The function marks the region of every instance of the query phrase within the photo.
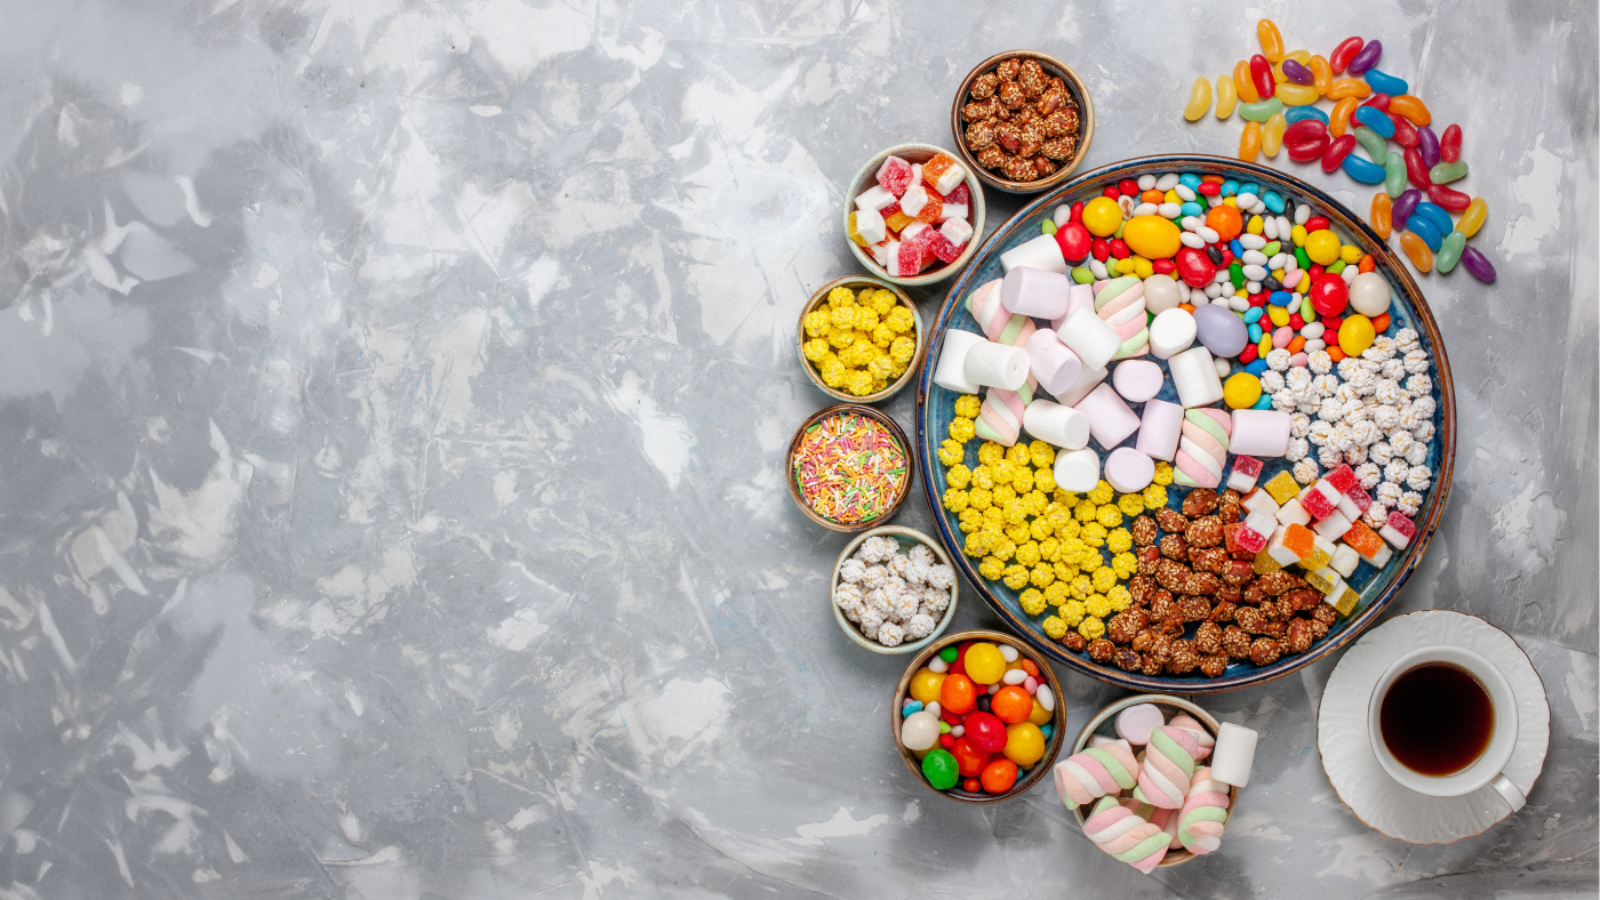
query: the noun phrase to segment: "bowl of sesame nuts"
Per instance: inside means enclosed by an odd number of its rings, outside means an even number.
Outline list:
[[[1085,156],[1094,133],[1094,110],[1087,87],[1072,68],[1051,55],[1027,50],[1002,52],[981,62],[966,76],[956,93],[952,110],[952,132],[963,163],[984,182],[1007,193],[1034,193],[1052,189],[1069,178]]]

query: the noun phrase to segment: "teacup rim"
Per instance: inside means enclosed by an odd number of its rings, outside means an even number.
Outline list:
[[[1377,679],[1368,700],[1368,736],[1371,749],[1382,769],[1398,784],[1413,791],[1433,796],[1462,796],[1473,792],[1492,782],[1504,769],[1515,749],[1520,721],[1515,693],[1505,675],[1493,662],[1470,648],[1452,644],[1437,644],[1413,649],[1392,662]],[[1461,665],[1484,687],[1495,713],[1496,721],[1489,745],[1479,757],[1463,769],[1443,776],[1430,776],[1407,768],[1389,752],[1382,739],[1380,717],[1382,698],[1401,675],[1429,662]],[[1439,657],[1445,653],[1467,659],[1470,664],[1463,665],[1457,660]],[[1487,762],[1496,756],[1502,757],[1492,763]],[[1477,771],[1471,779],[1463,777]],[[1498,702],[1496,694],[1507,702]]]

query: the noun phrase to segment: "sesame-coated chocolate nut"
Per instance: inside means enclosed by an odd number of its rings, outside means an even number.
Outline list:
[[[997,146],[991,146],[976,154],[976,158],[979,164],[985,168],[992,169],[1002,169],[1005,163],[1006,155],[1001,147]]]
[[[1134,671],[1140,666],[1141,658],[1139,654],[1127,648],[1119,648],[1113,653],[1112,662],[1115,666],[1126,671]]]
[[[1223,652],[1235,659],[1245,659],[1249,657],[1252,638],[1246,632],[1236,625],[1230,625],[1224,630],[1221,641]]]
[[[991,97],[985,100],[970,102],[964,105],[962,111],[962,118],[969,122],[991,119],[997,114],[1000,108],[999,101],[995,98]]]
[[[1031,141],[1024,138],[1017,152],[1019,157],[1023,159],[1029,167],[1031,172],[1034,168],[1034,161],[1038,154],[1040,149],[1040,142],[1036,141]]]
[[[1221,626],[1212,621],[1202,622],[1196,630],[1193,641],[1197,652],[1203,655],[1212,655],[1221,651],[1223,630]]]
[[[1021,60],[1014,58],[1009,58],[998,64],[996,70],[998,76],[1001,81],[1013,81],[1017,79],[1019,75],[1021,67]]]
[[[1188,560],[1188,545],[1186,539],[1180,534],[1168,534],[1160,539],[1159,545],[1162,557],[1184,563]]]
[[[1176,510],[1164,507],[1155,511],[1157,521],[1162,531],[1172,534],[1182,534],[1188,529],[1189,521],[1184,515]]]
[[[1255,577],[1251,563],[1243,560],[1229,560],[1219,573],[1223,581],[1228,585],[1241,586],[1251,581]]]
[[[1291,654],[1303,653],[1310,648],[1314,640],[1311,624],[1307,619],[1297,618],[1289,622],[1285,642],[1287,652]]]
[[[1155,543],[1158,535],[1158,526],[1155,520],[1149,515],[1140,515],[1134,520],[1129,529],[1135,545],[1141,547],[1149,546]]]
[[[1183,515],[1192,518],[1208,515],[1218,507],[1218,496],[1216,492],[1208,488],[1196,488],[1185,497],[1181,505]]]
[[[1248,634],[1261,634],[1266,630],[1267,619],[1260,609],[1252,607],[1241,607],[1235,613],[1235,622]]]
[[[1088,642],[1081,634],[1076,631],[1068,631],[1061,640],[1061,643],[1069,650],[1076,652],[1082,652],[1087,648]]]
[[[1146,654],[1141,657],[1140,671],[1145,675],[1151,677],[1157,677],[1164,673],[1164,663],[1150,654]]]
[[[1200,664],[1200,671],[1208,677],[1217,678],[1224,676],[1228,663],[1228,657],[1218,654],[1205,657]]]
[[[1261,575],[1258,581],[1269,596],[1279,596],[1295,588],[1305,586],[1303,579],[1286,570],[1278,570]]]
[[[1065,91],[1052,87],[1044,91],[1033,105],[1033,109],[1042,117],[1047,117],[1061,108],[1066,98]]]
[[[1155,576],[1159,584],[1165,589],[1174,593],[1182,593],[1191,572],[1189,568],[1181,563],[1171,559],[1164,559],[1158,564]]]
[[[1002,106],[1011,110],[1018,110],[1026,104],[1027,100],[1021,85],[1015,82],[1002,81],[996,94]]]
[[[1044,117],[1042,122],[1046,136],[1053,138],[1060,138],[1070,142],[1069,147],[1075,150],[1078,122],[1076,113],[1068,110],[1059,110]]]
[[[1166,665],[1168,673],[1174,675],[1187,675],[1199,666],[1200,660],[1193,647],[1192,643],[1185,641],[1181,643],[1189,646],[1181,648],[1175,648]]]
[[[1019,69],[1018,80],[1028,98],[1033,99],[1040,97],[1049,86],[1049,78],[1037,60],[1027,59],[1022,62]]]
[[[1243,602],[1254,605],[1258,605],[1267,598],[1264,583],[1258,578],[1244,585],[1242,596]]]
[[[1016,153],[1022,145],[1022,138],[1021,129],[1010,123],[1006,123],[997,127],[995,131],[995,139],[997,144],[1008,153]]]
[[[980,121],[969,124],[965,134],[968,147],[974,154],[994,145],[996,136],[996,128],[990,121]]]
[[[1004,167],[1004,173],[1007,179],[1019,182],[1033,181],[1035,177],[1034,169],[1030,160],[1019,155],[1008,159]]]
[[[980,100],[988,98],[994,94],[1000,82],[999,76],[994,71],[982,73],[973,81],[970,92],[973,99]]]
[[[1212,605],[1207,597],[1192,595],[1184,595],[1178,603],[1181,616],[1186,623],[1205,621],[1211,612]]]
[[[1117,650],[1116,646],[1110,641],[1103,638],[1099,638],[1090,643],[1087,652],[1091,659],[1098,663],[1104,664],[1111,661]]]
[[[1312,609],[1312,616],[1313,620],[1329,627],[1337,621],[1338,614],[1336,609],[1330,604],[1323,602]]]
[[[1141,548],[1136,555],[1138,566],[1138,573],[1146,575],[1155,575],[1162,560],[1158,548],[1154,546]]]
[[[1150,606],[1150,612],[1152,620],[1161,621],[1175,614],[1177,610],[1176,602],[1170,593],[1163,591],[1153,596]]]
[[[1128,643],[1142,629],[1148,624],[1149,618],[1148,614],[1142,610],[1136,609],[1129,609],[1113,616],[1107,623],[1106,637],[1116,643]]]
[[[1206,595],[1213,594],[1221,585],[1220,580],[1213,574],[1201,572],[1193,572],[1185,579],[1184,593],[1195,595]]]
[[[1312,632],[1314,640],[1319,640],[1327,635],[1329,627],[1326,623],[1313,619],[1311,623]]]
[[[1289,604],[1291,609],[1296,612],[1313,610],[1322,600],[1322,595],[1314,589],[1308,587],[1293,590],[1285,594],[1283,600]]]
[[[1277,662],[1281,655],[1281,649],[1278,641],[1263,637],[1257,639],[1252,643],[1249,656],[1252,663],[1257,666],[1265,666]]]
[[[1076,149],[1075,139],[1071,137],[1052,137],[1045,140],[1040,146],[1040,152],[1046,159],[1063,163],[1071,159]]]
[[[1157,583],[1148,575],[1136,574],[1130,579],[1128,587],[1133,605],[1138,607],[1148,602],[1150,592],[1157,589]]]
[[[1192,543],[1189,555],[1189,564],[1197,571],[1220,575],[1230,562],[1226,550],[1219,547],[1211,547],[1199,549],[1194,549]]]
[[[1234,621],[1235,615],[1238,608],[1238,603],[1231,601],[1223,601],[1216,603],[1209,618],[1211,621],[1224,623]]]
[[[1207,515],[1193,520],[1185,533],[1185,537],[1191,547],[1203,548],[1220,546],[1223,541],[1223,523],[1219,516]]]

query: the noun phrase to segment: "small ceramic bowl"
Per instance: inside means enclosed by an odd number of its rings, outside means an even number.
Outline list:
[[[827,529],[843,533],[857,533],[886,523],[896,515],[910,494],[915,463],[914,451],[904,432],[891,416],[876,408],[856,403],[845,403],[826,407],[806,419],[792,437],[786,457],[786,479],[791,497],[797,507],[813,522]],[[871,418],[884,426],[903,451],[906,459],[906,469],[901,477],[899,493],[879,515],[860,523],[839,523],[818,513],[805,502],[794,472],[796,455],[804,438],[812,426],[831,416],[842,413],[855,413]]]
[[[960,156],[934,144],[909,143],[891,147],[877,154],[862,167],[851,181],[850,188],[846,193],[841,221],[843,236],[857,259],[875,276],[902,286],[923,286],[935,283],[951,276],[969,261],[983,237],[985,206],[981,184],[971,163],[962,162],[967,171],[966,183],[971,194],[969,221],[974,234],[955,261],[947,264],[938,264],[916,276],[904,277],[892,276],[876,262],[867,250],[848,238],[849,215],[855,210],[854,198],[875,184],[878,170],[890,155],[898,156],[913,164],[924,163],[940,153],[961,160]]]
[[[922,532],[901,526],[885,525],[867,531],[854,538],[838,556],[830,583],[830,604],[836,622],[847,637],[860,646],[872,652],[885,655],[900,655],[919,651],[940,637],[953,619],[959,596],[960,579],[956,578],[951,587],[949,605],[930,635],[915,641],[908,641],[894,647],[889,647],[868,638],[845,615],[843,611],[833,599],[840,584],[840,569],[868,538],[882,535],[894,538],[905,552],[919,545],[927,547],[939,562],[955,571],[950,559],[938,542]]]
[[[925,332],[920,314],[911,298],[897,286],[877,278],[866,276],[845,276],[830,282],[817,290],[803,307],[797,326],[797,350],[801,364],[812,383],[820,390],[838,400],[854,403],[877,403],[891,398],[915,379],[925,355]],[[917,343],[915,353],[905,372],[883,390],[869,395],[858,396],[829,386],[824,382],[816,365],[804,356],[804,345],[808,339],[805,330],[805,319],[836,287],[845,287],[857,292],[864,288],[886,289],[894,294],[899,304],[910,309],[915,325],[913,334]]]
[[[955,96],[952,109],[952,132],[962,163],[983,182],[1008,193],[1027,194],[1049,190],[1066,181],[1082,161],[1092,140],[1095,123],[1093,105],[1088,91],[1082,80],[1072,68],[1053,56],[1029,50],[1015,50],[997,54],[981,62],[963,80]],[[1021,60],[1032,59],[1038,62],[1048,75],[1062,78],[1079,108],[1079,131],[1076,152],[1058,170],[1045,178],[1024,182],[1010,180],[979,165],[975,154],[968,149],[966,139],[966,125],[961,116],[962,107],[967,103],[973,82],[981,75],[992,70],[1002,62],[1012,58]]]
[[[1025,793],[1048,774],[1063,746],[1066,721],[1065,706],[1059,681],[1048,663],[1024,641],[1011,635],[989,630],[972,630],[944,636],[928,644],[906,669],[896,688],[890,711],[893,738],[903,760],[917,781],[938,795],[963,802],[982,804],[1007,800]],[[1023,657],[1033,661],[1039,670],[1044,682],[1056,699],[1050,722],[1052,733],[1046,742],[1044,754],[1036,764],[1020,777],[1012,789],[1002,794],[963,791],[958,780],[957,787],[942,791],[933,788],[922,772],[921,759],[904,745],[900,738],[901,708],[908,694],[912,677],[946,647],[955,646],[968,641],[986,641],[1014,646]]]
[[[1204,709],[1194,703],[1180,697],[1156,694],[1140,694],[1127,697],[1103,708],[1082,728],[1068,756],[1081,752],[1086,748],[1091,737],[1097,733],[1115,739],[1114,720],[1118,713],[1131,706],[1147,703],[1161,707],[1168,720],[1180,713],[1186,713],[1204,725],[1214,738],[1221,724]],[[1195,858],[1196,854],[1180,847],[1169,851],[1157,867],[1176,866]],[[1232,787],[1225,825],[1237,807],[1240,788]],[[1086,822],[1087,812],[1083,806],[1072,812],[1080,827]]]

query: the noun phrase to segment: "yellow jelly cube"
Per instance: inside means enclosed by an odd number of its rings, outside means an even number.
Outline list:
[[[1253,563],[1253,571],[1258,575],[1263,575],[1283,568],[1282,564],[1280,563],[1264,550],[1258,553]]]
[[[905,227],[915,220],[915,218],[906,214],[902,211],[898,211],[886,219],[885,223],[888,229],[897,233],[904,230]]]
[[[1299,495],[1300,487],[1290,472],[1286,470],[1271,478],[1263,487],[1268,493],[1280,506]]]
[[[1329,596],[1329,600],[1340,616],[1349,616],[1354,610],[1360,598],[1358,593],[1342,581]]]
[[[862,247],[866,247],[868,243],[866,239],[860,235],[857,229],[857,215],[854,211],[848,215],[847,222],[847,233],[851,241]]]
[[[1343,580],[1339,574],[1327,566],[1312,571],[1308,571],[1304,577],[1313,588],[1325,595],[1329,594]]]
[[[1300,560],[1300,565],[1306,572],[1311,573],[1328,566],[1331,561],[1333,552],[1336,548],[1328,541],[1318,538],[1313,545],[1311,552]]]

